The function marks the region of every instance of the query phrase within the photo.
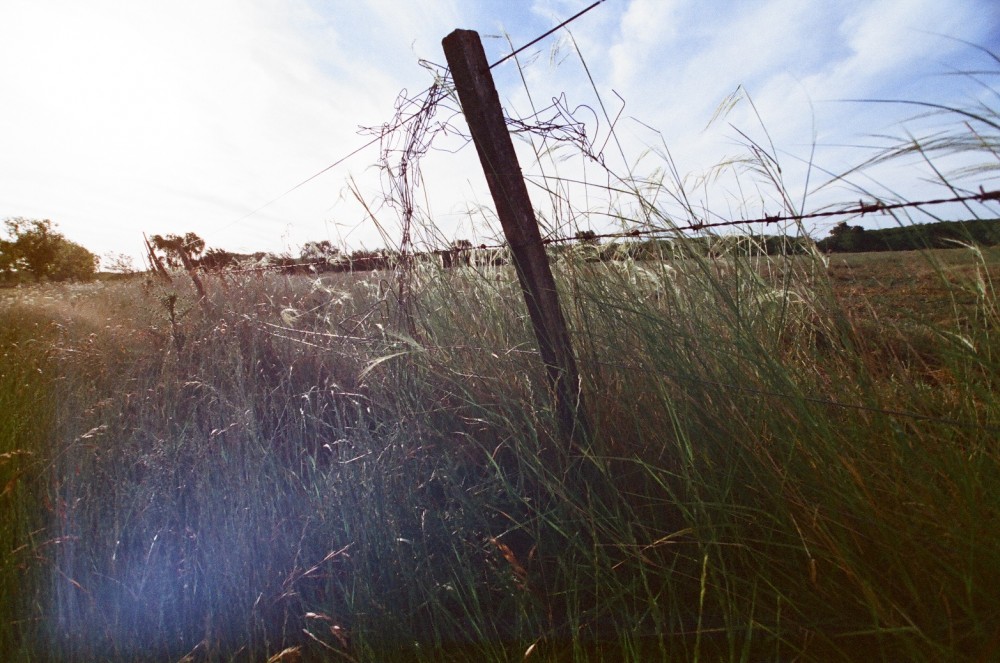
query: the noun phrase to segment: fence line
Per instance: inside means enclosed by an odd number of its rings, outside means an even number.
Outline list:
[[[574,236],[541,238],[541,244],[547,245],[590,240],[613,239],[633,239],[639,237],[649,237],[686,231],[698,231],[712,228],[759,224],[772,224],[784,221],[796,221],[808,219],[839,216],[852,216],[887,212],[896,209],[975,201],[981,202],[1000,201],[1000,191],[985,191],[981,186],[978,194],[900,203],[884,203],[879,201],[869,204],[860,202],[856,208],[809,213],[798,215],[777,215],[751,219],[743,219],[691,224],[684,226],[671,226],[666,228],[640,229],[616,233],[604,233],[589,235],[585,238]],[[460,254],[478,251],[510,248],[507,242],[495,244],[482,244],[471,246],[453,246],[445,248],[431,248],[425,251],[395,254],[387,251],[353,259],[346,253],[336,264],[344,269],[332,269],[328,271],[353,271],[352,262],[375,261],[379,259],[390,262],[401,257],[440,255],[446,253]],[[226,273],[242,273],[295,270],[301,268],[318,270],[331,263],[320,260],[310,260],[301,262],[286,262],[239,267],[227,266],[220,267],[218,271]],[[209,271],[214,268],[197,265],[201,269]]]
[[[839,216],[853,216],[878,213],[883,214],[892,210],[973,201],[985,202],[990,201],[1000,201],[1000,191],[984,191],[981,186],[978,194],[900,203],[885,203],[879,200],[869,204],[860,201],[855,208],[791,215],[766,215],[761,218],[732,220],[716,222],[702,222],[681,226],[641,230],[637,229],[621,233],[596,234],[591,238],[632,238],[640,236],[651,236],[682,231],[698,231],[711,228],[728,227],[757,224],[772,224],[784,221],[799,221],[809,219]],[[551,244],[577,240],[577,237],[544,238],[543,243]]]
[[[818,218],[842,216],[862,216],[866,214],[885,213],[896,209],[909,208],[974,201],[983,202],[1000,201],[1000,191],[985,191],[981,186],[979,193],[960,196],[899,203],[886,203],[879,201],[867,204],[862,201],[854,208],[790,215],[766,215],[761,218],[729,220],[717,222],[701,222],[685,225],[674,225],[663,228],[638,229],[622,232],[588,235],[587,239],[624,239],[659,235],[687,231],[698,231],[713,228],[761,224],[772,224],[784,221],[797,221]],[[541,242],[546,245],[578,241],[582,238],[576,236],[544,237]],[[498,244],[481,244],[473,247],[452,249],[459,251],[471,251],[479,249],[498,249],[507,247],[506,243]]]

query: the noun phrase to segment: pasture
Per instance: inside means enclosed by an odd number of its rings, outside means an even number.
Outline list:
[[[1000,372],[1000,250],[963,247],[927,252],[706,259],[693,254],[663,261],[589,262],[567,251],[554,267],[580,370],[591,434],[582,450],[563,445],[519,289],[511,268],[419,268],[405,277],[381,272],[314,277],[232,273],[204,277],[209,301],[200,305],[183,274],[170,285],[139,277],[84,286],[43,285],[0,292],[0,648],[13,660],[656,661],[994,660],[1000,653],[1000,537],[1000,406],[996,397]]]

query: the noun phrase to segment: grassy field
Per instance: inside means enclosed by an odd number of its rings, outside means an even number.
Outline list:
[[[872,306],[883,316],[900,322],[911,321],[927,324],[973,324],[984,298],[989,296],[988,288],[1000,275],[1000,248],[991,247],[977,250],[936,250],[925,253],[908,251],[888,253],[837,254],[829,256],[829,275],[834,290],[845,307],[863,316],[865,307]],[[974,286],[962,288],[962,284]]]
[[[403,289],[394,274],[317,277],[235,274],[208,278],[209,302],[199,305],[183,276],[170,285],[136,279],[85,286],[39,286],[0,293],[0,647],[11,660],[649,661],[993,660],[1000,655],[1000,538],[1000,406],[996,398],[1000,365],[999,251],[962,248],[936,252],[600,264],[564,256],[556,271],[578,358],[592,436],[581,449],[563,444],[519,290],[510,270],[417,268]]]

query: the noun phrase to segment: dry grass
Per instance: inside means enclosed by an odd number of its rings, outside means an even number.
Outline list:
[[[893,300],[934,292],[938,302],[951,302],[977,283],[977,252],[841,257],[831,260],[828,277],[801,259],[709,265],[698,263],[565,263],[558,269],[596,432],[585,458],[561,450],[541,370],[510,270],[430,272],[417,275],[409,322],[383,275],[210,280],[211,306],[198,307],[191,292],[133,281],[76,288],[22,290],[4,305],[8,347],[35,350],[5,356],[4,385],[27,379],[36,396],[3,401],[8,414],[0,476],[18,516],[8,524],[3,582],[17,589],[4,604],[2,633],[7,650],[67,660],[260,656],[347,656],[357,660],[520,657],[528,649],[549,659],[752,658],[852,659],[860,650],[907,658],[987,651],[994,550],[983,516],[996,503],[997,458],[975,427],[996,424],[994,356],[993,293],[915,325],[877,301],[889,279],[924,274],[901,284]],[[941,339],[958,328],[978,344],[976,353],[960,352]],[[987,252],[979,269],[990,284],[997,253]]]

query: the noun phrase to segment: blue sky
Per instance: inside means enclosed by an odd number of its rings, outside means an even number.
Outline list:
[[[141,233],[199,232],[211,246],[240,251],[295,251],[304,241],[326,239],[353,247],[381,245],[380,234],[351,189],[363,198],[392,238],[396,212],[378,203],[384,186],[375,167],[378,149],[370,148],[251,216],[246,215],[367,141],[357,129],[390,121],[399,91],[421,92],[433,81],[420,59],[443,65],[440,40],[457,26],[480,31],[490,61],[529,40],[589,4],[590,0],[379,1],[233,0],[3,0],[0,11],[0,217],[51,218],[67,236],[96,252],[140,253]],[[699,176],[740,150],[735,126],[764,142],[758,113],[781,157],[787,187],[799,201],[805,188],[805,164],[816,141],[814,161],[819,168],[839,173],[872,153],[849,145],[875,144],[872,134],[933,130],[937,120],[900,124],[919,111],[913,107],[845,102],[857,98],[902,98],[958,105],[998,101],[987,85],[949,72],[999,67],[963,40],[1000,52],[1000,5],[991,0],[879,0],[827,3],[786,0],[700,2],[693,0],[607,0],[563,32],[554,35],[493,74],[508,114],[524,117],[563,93],[598,146],[606,144],[608,122],[585,111],[599,106],[583,65],[584,61],[610,114],[622,114],[605,156],[614,172],[655,173],[666,145],[695,202],[722,216],[776,211],[772,194],[747,179],[707,181]],[[427,242],[469,237],[485,242],[492,237],[489,211],[468,213],[490,203],[474,151],[455,136],[439,136],[423,163],[424,175],[418,198],[437,228]],[[567,190],[571,203],[555,204],[533,187],[548,227],[607,229],[609,205],[596,190]],[[593,165],[576,158],[534,164],[530,145],[519,143],[524,171],[537,182],[545,174],[607,182]],[[873,172],[881,185],[909,196],[937,195],[916,164]],[[859,196],[848,188],[831,186],[809,195],[806,210]],[[726,117],[706,129],[716,109],[739,87],[749,93]],[[826,178],[814,169],[810,189]],[[999,90],[996,76],[982,80]]]

